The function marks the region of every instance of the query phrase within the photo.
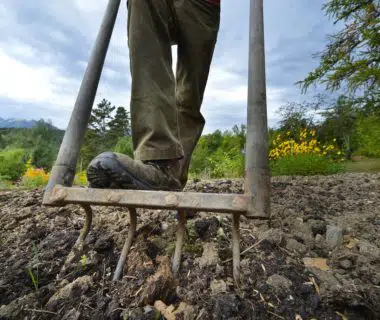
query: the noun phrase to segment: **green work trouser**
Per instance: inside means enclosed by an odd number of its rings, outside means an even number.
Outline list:
[[[220,5],[211,4],[206,0],[128,0],[128,41],[130,56],[130,67],[132,80],[130,109],[131,115],[132,136],[135,153],[135,159],[144,160],[181,159],[182,180],[186,180],[191,155],[203,130],[205,121],[200,111],[219,28],[220,14]],[[174,43],[178,45],[178,58],[175,76],[172,70],[172,60],[171,47]]]

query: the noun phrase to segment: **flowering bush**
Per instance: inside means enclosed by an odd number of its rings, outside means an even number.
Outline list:
[[[271,171],[272,175],[308,175],[331,174],[340,172],[344,170],[344,166],[334,160],[344,160],[342,153],[336,145],[336,138],[332,143],[324,144],[317,140],[315,130],[302,129],[296,139],[290,137],[291,132],[287,132],[283,135],[277,135],[273,140],[269,155]]]
[[[289,130],[285,135],[279,135],[274,139],[272,143],[272,147],[269,153],[269,160],[276,160],[285,157],[301,155],[317,155],[327,157],[334,159],[342,158],[342,153],[335,144],[336,139],[334,139],[333,143],[327,144],[321,144],[317,139],[315,130],[302,129],[297,140],[289,138],[290,134]]]
[[[22,184],[27,187],[31,188],[35,188],[46,185],[49,179],[49,173],[46,173],[43,168],[36,168],[32,165],[32,161],[33,160],[29,159],[26,164],[26,170],[22,178]]]

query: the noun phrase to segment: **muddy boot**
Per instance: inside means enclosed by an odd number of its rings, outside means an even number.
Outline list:
[[[127,156],[122,154],[110,152],[104,152],[92,160],[87,169],[87,178],[91,188],[100,188],[152,190],[181,191],[182,187],[179,181],[179,160],[167,160],[145,161],[134,160]]]

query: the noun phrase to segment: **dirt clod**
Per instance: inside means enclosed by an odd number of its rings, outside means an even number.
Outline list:
[[[210,287],[212,294],[215,295],[227,292],[227,284],[222,280],[216,280],[216,279],[211,282]]]
[[[286,249],[290,251],[295,253],[302,254],[306,253],[307,249],[307,247],[303,244],[296,240],[292,238],[287,241]]]
[[[159,299],[165,302],[171,302],[175,295],[175,283],[171,269],[171,265],[169,257],[165,256],[159,259],[160,264],[155,274],[148,279],[145,286],[142,291],[140,302],[140,305],[152,305],[158,299]]]
[[[274,274],[267,279],[266,283],[273,289],[275,293],[281,296],[285,295],[289,292],[292,285],[292,283],[290,280],[283,276],[278,274]]]
[[[336,226],[328,225],[326,231],[326,241],[327,243],[331,248],[338,247],[342,245],[343,245],[343,232],[341,228]]]
[[[212,266],[217,264],[218,260],[218,252],[215,243],[211,242],[212,243],[204,243],[203,246],[203,252],[201,257],[196,260],[201,268],[207,266]]]
[[[60,289],[49,299],[47,303],[47,307],[52,310],[57,310],[62,302],[64,302],[69,299],[73,299],[73,300],[77,299],[87,291],[92,284],[93,280],[91,276],[85,276],[78,278],[74,281],[66,285]]]
[[[78,320],[80,317],[80,312],[79,312],[74,308],[70,309],[62,318],[62,320]]]

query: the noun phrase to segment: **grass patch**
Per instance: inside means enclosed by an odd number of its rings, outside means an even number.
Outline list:
[[[292,156],[284,157],[274,160],[270,162],[271,176],[278,176],[287,175],[292,176],[297,175],[301,176],[318,175],[328,175],[337,173],[345,171],[345,165],[341,163],[335,162],[329,159],[319,155],[313,154],[300,154],[296,156]]]
[[[10,190],[15,188],[14,184],[6,177],[4,177],[0,176],[0,190]]]
[[[348,161],[346,164],[346,171],[349,172],[380,172],[380,158],[366,158],[356,161]]]

